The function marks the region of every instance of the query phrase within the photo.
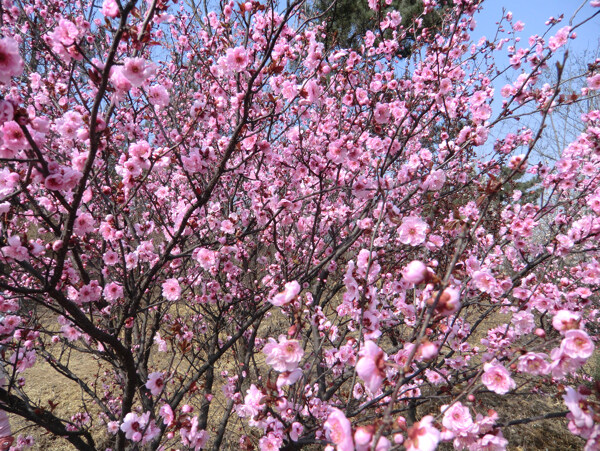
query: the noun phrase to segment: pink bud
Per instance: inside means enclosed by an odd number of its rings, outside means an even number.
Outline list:
[[[419,284],[423,282],[427,279],[428,271],[427,266],[423,263],[419,261],[415,260],[408,264],[403,270],[402,275],[403,279],[407,282],[415,284]]]
[[[370,442],[372,438],[373,434],[372,428],[361,426],[356,431],[354,434],[354,440],[356,445],[363,446],[367,446]]]
[[[545,338],[546,334],[546,333],[543,329],[539,328],[538,327],[535,331],[535,335],[536,335],[541,338]]]

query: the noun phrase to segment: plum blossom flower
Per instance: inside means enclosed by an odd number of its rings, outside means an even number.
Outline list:
[[[73,139],[77,136],[77,132],[79,128],[83,125],[83,121],[82,117],[79,113],[72,111],[68,111],[57,123],[57,128],[59,132],[63,138]]]
[[[160,85],[156,85],[151,87],[148,91],[148,97],[151,104],[158,106],[164,107],[168,106],[169,102],[169,95],[167,91],[164,86]]]
[[[154,338],[154,342],[158,345],[158,348],[159,352],[166,352],[168,349],[167,343],[160,335],[158,332]]]
[[[439,298],[438,302],[435,308],[436,312],[443,316],[449,316],[457,312],[461,306],[460,297],[460,292],[458,289],[451,287],[447,287],[442,293]],[[427,301],[427,305],[433,305],[437,297],[437,293],[434,293]]]
[[[169,404],[165,404],[160,408],[159,412],[159,416],[163,418],[163,422],[168,426],[169,426],[174,423],[175,417],[174,412]]]
[[[585,401],[585,397],[571,387],[566,387],[566,393],[563,397],[565,404],[570,411],[570,413],[567,417],[574,423],[574,425],[580,428],[589,428],[593,426],[594,422],[593,418]]]
[[[94,231],[95,230],[95,226],[93,218],[90,213],[81,213],[76,219],[73,228],[74,233],[79,236],[83,236]]]
[[[133,269],[137,265],[139,258],[138,254],[134,252],[130,253],[128,253],[125,257],[126,268],[129,269]]]
[[[506,368],[498,363],[486,363],[484,366],[484,373],[481,377],[481,382],[490,390],[499,394],[505,394],[516,387],[516,385],[509,372]]]
[[[147,423],[148,418],[144,415],[140,416],[130,411],[124,418],[124,420],[120,427],[120,428],[125,434],[126,438],[135,442],[138,442],[142,440],[142,433],[144,430]]]
[[[193,417],[190,422],[188,427],[182,427],[180,433],[182,440],[183,445],[195,450],[204,449],[209,439],[209,435],[207,431],[199,429],[198,417]]]
[[[276,384],[278,388],[282,388],[283,386],[292,385],[296,383],[302,377],[303,373],[300,368],[293,369],[295,370],[283,372],[278,376]]]
[[[8,194],[12,193],[19,182],[20,177],[18,173],[12,172],[7,168],[0,169],[0,196],[5,196]]]
[[[102,289],[99,284],[97,280],[92,280],[90,283],[81,287],[78,293],[77,302],[82,304],[87,303],[94,302],[99,300],[102,294]]]
[[[181,294],[181,288],[177,279],[170,278],[166,280],[162,285],[162,294],[167,300],[171,301],[175,301],[179,299]]]
[[[248,66],[249,58],[245,48],[241,47],[236,47],[227,50],[224,61],[222,63],[226,69],[236,72],[241,72]]]
[[[485,293],[492,293],[496,285],[496,281],[492,275],[487,271],[475,271],[472,276],[473,281],[476,287],[481,291]]]
[[[356,429],[354,435],[354,439],[355,445],[357,450],[362,451],[368,450],[372,440],[373,436],[374,429],[372,425],[367,426],[362,426]]]
[[[117,434],[119,429],[119,423],[116,421],[111,421],[107,423],[107,429],[110,434],[113,435]]]
[[[368,340],[364,344],[359,353],[361,357],[358,361],[356,367],[356,371],[359,377],[364,380],[366,385],[372,393],[377,392],[385,377],[385,353],[372,341]]]
[[[203,269],[208,270],[213,266],[214,266],[216,261],[215,252],[205,248],[201,248],[193,253],[193,256]]]
[[[118,5],[117,4],[116,0],[104,0],[102,7],[101,12],[105,17],[114,18],[118,17],[119,13]]]
[[[148,380],[145,385],[147,389],[149,389],[152,395],[156,396],[160,394],[163,390],[165,381],[162,372],[153,372],[148,375]]]
[[[252,384],[246,393],[247,393],[244,399],[244,404],[237,406],[236,410],[239,416],[243,418],[247,417],[251,418],[255,417],[258,413],[264,409],[264,405],[260,403],[264,395],[261,390],[256,387],[256,385]]]
[[[283,335],[279,335],[279,343],[272,338],[269,338],[269,342],[264,346],[263,352],[266,356],[266,363],[274,368],[274,370],[280,372],[287,372],[294,371],[297,367],[304,354],[304,352],[298,340],[289,340]]]
[[[373,113],[375,121],[379,124],[386,124],[389,122],[391,113],[388,105],[379,103],[375,106],[375,108]]]
[[[300,284],[296,281],[292,281],[285,284],[285,288],[283,292],[279,293],[269,300],[273,305],[277,306],[281,306],[286,305],[293,301],[297,297],[301,290]]]
[[[121,92],[126,92],[130,90],[133,85],[128,78],[124,75],[122,67],[113,67],[111,72],[110,79],[112,83],[117,90]]]
[[[566,44],[571,28],[570,26],[565,26],[559,30],[556,34],[549,39],[548,43],[551,50],[554,51]]]
[[[525,25],[524,22],[520,21],[515,22],[512,27],[514,31],[519,32],[523,30]]]
[[[336,446],[337,451],[354,451],[355,448],[352,436],[352,430],[350,421],[345,416],[343,412],[336,408],[333,408],[326,421],[324,424],[328,439],[332,441]]]
[[[123,287],[115,282],[112,282],[104,287],[103,294],[105,299],[110,302],[114,302],[115,301],[123,296]]]
[[[283,438],[278,434],[271,432],[264,436],[259,440],[259,447],[260,451],[276,451],[280,450],[283,443]]]
[[[379,0],[368,0],[368,4],[370,9],[374,11],[378,11],[380,8]]]
[[[10,83],[10,77],[15,76],[19,76],[23,72],[24,62],[20,56],[17,42],[13,38],[7,37],[0,40],[0,83],[6,84]]]
[[[14,107],[12,103],[10,101],[6,100],[0,100],[0,125],[4,124],[5,122],[13,120],[14,116]]]
[[[497,451],[504,451],[508,445],[508,441],[502,435],[501,430],[496,434],[492,434],[490,433],[486,434],[474,444],[473,443],[472,449],[484,450]]]
[[[0,336],[5,336],[10,334],[20,325],[22,321],[20,317],[15,315],[8,315],[0,319]]]
[[[52,39],[56,41],[65,46],[69,46],[73,45],[79,36],[79,30],[76,25],[72,22],[62,18],[59,22],[58,26],[51,34]]]
[[[61,327],[61,331],[67,340],[71,342],[74,341],[78,340],[81,336],[81,334],[76,328],[71,325],[64,325]]]
[[[292,441],[298,441],[299,437],[303,434],[304,428],[302,424],[297,422],[293,422],[290,430],[289,435]]]
[[[408,438],[404,444],[407,451],[434,451],[436,448],[440,440],[440,431],[431,425],[434,419],[431,415],[427,415],[418,422],[413,425],[408,431]]]
[[[595,90],[600,90],[600,73],[587,78],[587,83],[589,88]]]
[[[17,151],[25,149],[29,147],[29,144],[25,135],[25,134],[19,125],[14,121],[8,121],[3,124],[1,128],[3,143],[4,147],[14,151]]]
[[[533,353],[531,352],[519,357],[517,368],[521,372],[534,375],[547,375],[550,371],[550,364],[546,361],[547,355],[542,353]]]
[[[415,260],[410,263],[406,266],[402,272],[402,276],[403,280],[409,283],[418,284],[426,281],[428,277],[428,270],[427,266],[423,263],[419,261]]]
[[[118,254],[111,250],[109,250],[104,254],[103,259],[104,263],[108,266],[112,266],[118,263]]]
[[[578,329],[576,330],[569,330],[565,333],[565,337],[561,343],[561,347],[560,348],[563,353],[569,357],[575,359],[588,359],[593,353],[594,349],[594,345],[587,333]]]
[[[156,69],[154,65],[146,62],[143,58],[126,58],[123,66],[121,70],[124,77],[135,87],[141,86],[149,77],[153,75]]]
[[[431,172],[426,178],[423,184],[423,188],[433,191],[439,191],[443,186],[446,180],[446,175],[443,170],[439,169]]]
[[[513,315],[512,322],[514,327],[516,335],[522,335],[527,334],[533,331],[535,324],[534,318],[532,313],[525,311],[521,311]]]
[[[552,324],[555,329],[560,332],[564,333],[569,330],[579,328],[579,324],[581,320],[581,316],[576,313],[564,309],[557,311],[552,320]]]
[[[228,219],[221,222],[221,229],[224,233],[229,234],[233,234],[235,231],[234,224]]]
[[[449,407],[445,405],[440,408],[444,414],[442,422],[443,426],[455,433],[465,433],[470,431],[473,426],[473,420],[468,407],[464,406],[461,402],[456,402]]]
[[[416,357],[420,360],[425,361],[430,360],[436,356],[438,352],[438,345],[429,341],[430,340],[426,339],[419,345]]]
[[[447,78],[443,78],[440,82],[439,93],[442,94],[446,94],[451,91],[452,87],[452,84],[451,80]]]
[[[12,236],[7,239],[8,246],[1,247],[1,252],[4,257],[10,258],[21,261],[28,259],[28,253],[27,248],[21,245],[21,240],[19,236]]]
[[[428,225],[420,217],[411,216],[404,219],[399,229],[399,241],[404,244],[415,246],[422,244],[425,241],[428,230]]]
[[[526,155],[524,154],[519,154],[521,155],[516,155],[511,157],[508,164],[508,167],[513,170],[521,171],[525,171],[526,167]]]

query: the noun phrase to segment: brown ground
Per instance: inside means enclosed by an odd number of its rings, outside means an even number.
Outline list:
[[[509,450],[520,451],[549,450],[573,451],[583,449],[584,441],[568,432],[566,419],[552,419],[503,428],[503,433],[509,441]],[[28,386],[28,393],[33,401],[40,401],[40,405],[48,405],[48,400],[58,402],[56,413],[64,415],[80,411],[86,399],[78,385],[57,373],[45,362],[39,360],[36,365],[25,373]],[[567,410],[555,386],[543,387],[545,394],[513,397],[509,405],[506,405],[506,398],[492,394],[478,395],[475,410],[485,414],[487,409],[491,408],[497,411],[501,419],[519,419],[538,416],[547,413]],[[58,451],[75,449],[72,445],[64,439],[53,436],[17,417],[11,417],[11,423],[14,434],[32,435],[37,440],[33,449]],[[101,373],[99,363],[88,355],[80,354],[69,362],[75,373],[92,381]],[[214,415],[216,420],[220,419],[225,401],[217,379],[215,383],[213,406]],[[96,442],[99,446],[106,437],[106,429],[92,413]],[[587,373],[593,377],[600,374],[600,358],[596,357],[585,368]],[[230,425],[231,434],[238,435],[241,431],[239,421],[232,421]],[[439,414],[439,406],[430,406],[427,412],[419,410],[418,417],[428,413]],[[238,442],[226,437],[224,449]],[[487,330],[487,324],[473,339],[479,340]],[[440,449],[452,449],[451,444],[443,444]],[[232,420],[237,417],[234,413]]]

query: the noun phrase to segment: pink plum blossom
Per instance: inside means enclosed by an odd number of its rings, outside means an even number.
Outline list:
[[[304,350],[302,349],[298,340],[290,340],[282,335],[279,338],[279,343],[271,338],[264,348],[263,351],[266,356],[266,363],[273,367],[274,370],[281,372],[291,372],[298,368],[298,365],[304,354]]]
[[[587,78],[587,83],[589,88],[593,90],[600,90],[600,73],[599,73]]]
[[[19,124],[14,121],[6,121],[0,129],[2,133],[2,137],[4,146],[11,150],[17,151],[25,149],[29,146],[26,136]]]
[[[399,239],[401,243],[416,246],[423,243],[425,240],[429,229],[426,223],[421,218],[412,216],[404,219],[399,230]]]
[[[237,412],[240,417],[247,417],[254,418],[258,413],[264,409],[264,405],[260,403],[264,395],[261,390],[256,387],[253,383],[248,390],[246,395],[244,399],[244,403],[237,407]]]
[[[101,11],[102,13],[105,17],[114,18],[118,17],[119,13],[118,5],[117,4],[116,0],[104,0]]]
[[[279,293],[273,297],[270,301],[273,305],[278,306],[283,306],[288,304],[294,300],[297,297],[301,290],[300,284],[296,281],[292,281],[285,284],[285,288],[283,292]]]
[[[170,301],[175,301],[179,299],[181,295],[181,288],[177,279],[167,279],[162,285],[162,293],[165,298]]]
[[[566,44],[571,28],[570,26],[565,26],[558,30],[558,31],[554,36],[550,37],[549,41],[549,48],[553,51],[555,51]]]
[[[160,408],[159,413],[160,417],[162,417],[164,422],[167,426],[169,426],[173,423],[175,418],[174,413],[170,405],[166,404],[165,404]]]
[[[336,446],[336,451],[352,451],[355,449],[353,441],[351,425],[349,421],[341,410],[333,408],[324,424],[328,439],[332,441]]]
[[[123,422],[119,428],[125,433],[126,438],[131,440],[137,442],[141,441],[143,436],[142,434],[147,423],[148,419],[145,415],[139,416],[133,412],[129,412],[125,417]]]
[[[481,378],[482,383],[490,390],[499,394],[505,394],[516,387],[516,385],[509,372],[505,367],[497,363],[486,363],[484,366],[484,372]]]
[[[239,72],[245,69],[248,64],[249,60],[247,52],[245,48],[241,47],[235,47],[227,51],[225,62],[227,69],[231,70],[235,72]]]
[[[115,282],[111,282],[104,287],[103,294],[105,299],[110,302],[114,302],[123,296],[123,287]]]
[[[14,76],[19,76],[23,71],[24,63],[19,53],[18,43],[12,38],[6,37],[0,40],[0,83],[6,84],[10,84],[10,78]]]
[[[408,431],[408,439],[403,443],[408,451],[432,451],[436,449],[440,439],[440,432],[432,424],[434,419],[431,415],[427,415],[418,422],[413,425]]]
[[[577,314],[568,310],[560,310],[556,312],[552,320],[552,324],[555,329],[564,334],[566,331],[579,328],[579,326],[581,319],[580,315]]]
[[[413,261],[404,268],[402,273],[402,277],[406,282],[415,284],[419,284],[427,280],[428,276],[428,270],[427,266],[423,263],[419,261]]]
[[[137,87],[141,86],[154,72],[155,69],[153,65],[148,63],[142,58],[126,58],[121,71],[122,75],[130,82],[132,86]]]
[[[164,107],[168,106],[169,102],[169,95],[167,91],[164,86],[160,85],[156,85],[151,87],[148,91],[148,96],[149,100],[152,104],[157,106]]]
[[[359,353],[361,357],[358,361],[356,367],[357,375],[364,380],[366,385],[372,393],[376,393],[385,378],[385,355],[381,349],[372,341],[368,340],[364,344]]]
[[[449,430],[456,433],[467,433],[473,428],[473,420],[468,407],[464,406],[461,402],[456,402],[450,406],[444,405],[441,409],[444,414],[442,422],[443,426]]]
[[[145,385],[147,389],[149,389],[152,395],[157,396],[162,392],[165,383],[163,373],[159,372],[153,372],[148,375],[148,380]]]
[[[544,375],[549,373],[550,369],[550,364],[546,361],[547,355],[539,353],[527,353],[519,358],[517,367],[519,371],[529,374],[536,375]]]
[[[573,359],[588,359],[592,354],[594,350],[594,345],[587,333],[581,330],[578,329],[574,330],[565,331],[564,338],[561,343],[561,349],[564,354]]]

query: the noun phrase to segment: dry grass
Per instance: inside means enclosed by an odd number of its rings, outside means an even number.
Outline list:
[[[73,413],[81,411],[84,405],[93,405],[76,383],[59,374],[46,362],[40,360],[34,367],[26,371],[27,391],[31,399],[43,406],[48,406],[50,401],[58,404],[55,411],[58,415],[67,418]],[[561,450],[568,451],[582,449],[584,442],[570,433],[567,428],[567,420],[563,418],[539,421],[502,428],[509,443],[509,450],[520,451],[547,450]],[[490,393],[478,394],[472,410],[485,415],[489,409],[494,409],[502,419],[519,419],[533,417],[550,412],[565,411],[565,406],[555,386],[549,385],[540,388],[544,393],[512,397],[507,405],[507,398]],[[63,451],[75,448],[63,438],[53,436],[20,418],[12,416],[11,424],[15,434],[32,435],[36,441],[34,449]],[[224,380],[220,375],[221,370],[230,370],[234,375],[236,364],[231,358],[222,360],[216,369],[210,420],[208,430],[213,433],[223,414],[227,401],[220,388]],[[73,354],[69,365],[73,371],[89,383],[96,380],[101,372],[100,363],[87,354]],[[239,436],[243,433],[259,438],[260,432],[247,427],[233,412],[222,449],[237,449]],[[276,314],[261,326],[261,335],[273,335],[273,331],[282,330],[286,320]],[[107,436],[105,426],[98,420],[96,411],[90,413],[93,423],[92,432],[99,448]],[[500,315],[482,324],[480,330],[471,337],[472,344],[479,342],[489,329],[498,325],[507,318]],[[443,401],[437,405],[427,405],[417,411],[417,418],[429,414],[438,415]],[[585,368],[587,374],[598,375],[600,358],[596,357]],[[153,367],[162,368],[167,363],[165,353],[153,355]],[[257,354],[256,363],[262,370],[265,365],[262,354]],[[198,408],[200,404],[199,399],[190,399],[189,403]],[[452,449],[451,444],[445,443],[439,449]],[[180,367],[177,371],[185,373],[187,368]],[[178,446],[174,439],[169,445]]]
[[[49,402],[58,403],[54,411],[57,415],[69,418],[73,413],[82,411],[84,404],[91,405],[88,398],[84,396],[78,384],[59,374],[47,362],[39,361],[34,367],[27,370],[24,375],[27,382],[27,392],[32,401],[37,402],[42,406],[50,406]],[[12,429],[15,436],[19,434],[32,435],[35,439],[35,445],[33,449],[63,451],[76,449],[66,439],[55,436],[17,416],[11,416],[11,423]],[[88,381],[95,380],[100,365],[89,356],[79,353],[76,358],[71,359],[70,366],[75,373]],[[97,429],[94,438],[98,442],[103,434]],[[91,415],[93,420],[97,425],[96,415]]]

